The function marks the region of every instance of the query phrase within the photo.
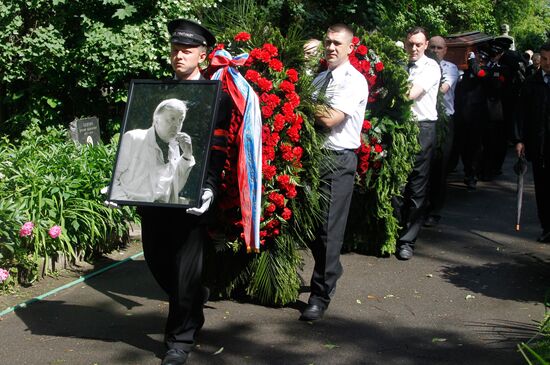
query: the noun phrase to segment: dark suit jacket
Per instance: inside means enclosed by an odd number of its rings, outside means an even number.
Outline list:
[[[542,69],[534,75],[527,78],[521,90],[518,109],[519,109],[518,117],[516,123],[516,132],[517,142],[524,142],[526,157],[530,161],[542,159],[546,162],[550,162],[550,86],[545,83],[542,74]]]
[[[214,126],[215,130],[212,142],[212,148],[210,152],[210,156],[206,179],[203,187],[211,189],[216,197],[217,195],[222,173],[227,156],[227,137],[221,137],[219,131],[228,131],[232,113],[232,108],[233,106],[231,98],[228,93],[221,89],[217,114]],[[201,75],[200,80],[206,79]]]

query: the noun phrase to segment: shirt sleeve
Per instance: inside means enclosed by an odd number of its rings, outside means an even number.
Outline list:
[[[450,66],[446,67],[445,71],[443,73],[443,78],[442,82],[447,84],[452,88],[456,85],[459,75],[458,68],[452,64]]]
[[[426,92],[434,86],[438,86],[441,76],[440,67],[435,63],[430,63],[425,67],[416,75],[412,85],[416,85],[422,88],[423,91]]]
[[[366,83],[364,84],[361,83],[351,75],[346,75],[345,81],[335,85],[335,89],[332,94],[329,103],[332,108],[340,111],[349,116],[353,115],[357,109],[358,105],[364,100],[368,99],[368,87]],[[360,77],[364,77],[361,74]]]

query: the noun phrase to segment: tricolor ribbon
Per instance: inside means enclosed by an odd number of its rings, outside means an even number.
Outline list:
[[[210,79],[220,80],[225,87],[243,118],[243,122],[239,129],[238,181],[240,194],[241,211],[245,243],[248,251],[259,252],[260,242],[259,237],[262,183],[262,123],[259,100],[254,90],[240,73],[236,70],[235,66],[243,65],[248,58],[248,54],[239,55],[234,58],[225,50],[221,49],[216,51],[210,65],[219,68]]]

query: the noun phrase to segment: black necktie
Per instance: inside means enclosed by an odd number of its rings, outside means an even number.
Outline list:
[[[164,163],[168,163],[169,144],[165,142],[160,138],[155,129],[155,136],[158,147],[161,149],[163,156]]]
[[[320,95],[324,95],[329,84],[332,79],[332,72],[330,71],[328,71],[326,75],[322,85],[319,92]]]

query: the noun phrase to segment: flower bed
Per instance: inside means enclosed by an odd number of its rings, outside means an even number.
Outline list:
[[[3,223],[0,229],[0,266],[10,274],[3,282],[3,287],[14,285],[16,280],[23,284],[29,284],[38,277],[38,262],[43,258],[49,260],[61,255],[71,258],[88,258],[111,250],[126,241],[128,232],[127,223],[135,218],[131,209],[112,210],[102,204],[104,199],[98,190],[109,183],[116,144],[93,146],[80,146],[67,139],[67,131],[61,128],[50,128],[43,130],[32,124],[15,145],[4,139],[0,140],[0,219]]]

